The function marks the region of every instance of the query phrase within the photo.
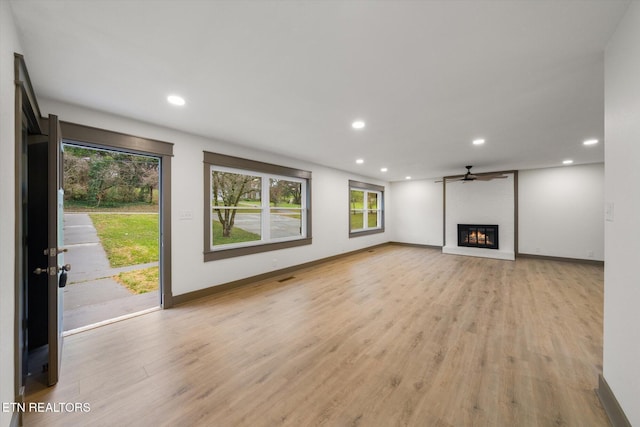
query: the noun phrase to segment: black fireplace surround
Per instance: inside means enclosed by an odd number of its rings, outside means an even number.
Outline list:
[[[492,249],[498,249],[498,225],[459,224],[458,225],[458,246]]]

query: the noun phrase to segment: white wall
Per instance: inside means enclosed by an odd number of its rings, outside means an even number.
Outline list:
[[[638,266],[640,262],[640,239],[636,238],[640,213],[640,126],[640,3],[632,1],[625,16],[611,39],[606,51],[605,74],[605,203],[613,205],[613,217],[605,222],[605,284],[603,374],[632,425],[640,427],[640,279],[638,275]]]
[[[603,211],[604,189],[604,164],[591,164],[566,167],[550,168],[520,171],[518,182],[519,226],[519,253],[600,261],[604,260],[604,216]],[[435,183],[436,179],[428,180],[395,182],[391,184],[394,197],[390,209],[394,216],[394,221],[387,222],[392,240],[397,242],[442,246],[442,184]],[[494,197],[493,191],[502,192],[493,185],[502,183],[503,195],[509,198],[507,215],[512,215],[512,180],[496,180],[487,182],[476,182],[472,185],[458,183],[460,189],[470,190],[471,194],[448,194],[448,215],[454,213],[452,204],[461,205],[455,209],[456,218],[448,218],[448,243],[455,246],[455,224],[464,221],[456,217],[472,212],[477,215],[482,213],[476,207],[485,205],[488,197]],[[507,238],[500,229],[502,247]],[[467,202],[478,197],[483,202]],[[454,188],[451,182],[447,187],[449,193]],[[503,204],[503,196],[498,196]],[[487,219],[492,216],[483,214]],[[491,195],[485,194],[488,189]]]
[[[392,240],[398,242],[425,245],[442,246],[443,236],[443,194],[442,183],[435,183],[437,178],[429,180],[404,181],[391,183],[393,198],[391,204],[387,204],[393,214],[392,220],[387,219],[387,226],[391,233]]]
[[[14,52],[20,52],[17,33],[13,20],[11,8],[8,2],[0,0],[0,148],[3,152],[0,156],[0,402],[14,402],[14,264],[15,260],[14,256],[15,192],[14,166],[15,152],[15,124],[14,102],[15,98],[14,79]],[[5,426],[10,424],[12,414],[0,412],[0,425]]]
[[[513,174],[507,174],[507,178],[488,181],[463,182],[459,181],[447,183],[446,188],[446,216],[445,229],[446,243],[443,249],[444,253],[513,260],[515,256],[515,235],[514,206],[515,198]],[[499,228],[499,249],[493,249],[458,247],[457,242],[457,224],[497,224]]]
[[[604,219],[603,212],[604,190],[604,164],[591,164],[552,168],[520,171],[518,178],[519,220],[519,253],[581,259],[604,260]]]
[[[348,224],[348,180],[352,179],[385,186],[385,197],[388,203],[392,199],[391,188],[387,183],[270,153],[258,151],[227,142],[213,140],[78,107],[40,98],[40,104],[43,114],[57,114],[61,120],[174,143],[174,157],[172,161],[172,244],[173,260],[172,292],[177,295],[295,265],[389,241],[388,232],[349,239]],[[312,245],[210,262],[203,262],[203,151],[216,152],[312,171]],[[193,220],[179,220],[179,213],[186,210],[193,212]]]

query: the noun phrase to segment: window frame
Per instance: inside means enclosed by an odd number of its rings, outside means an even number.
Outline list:
[[[203,253],[205,262],[306,245],[312,244],[311,211],[311,172],[222,154],[203,151],[204,177],[204,240]],[[211,174],[214,169],[226,172],[239,173],[262,177],[262,190],[267,189],[271,178],[301,182],[303,202],[300,210],[302,217],[302,236],[290,238],[286,237],[267,240],[262,239],[253,241],[224,245],[214,248],[212,244],[212,235],[211,222],[213,218]],[[262,191],[261,202],[261,209],[270,212],[269,198],[264,196],[264,191]],[[261,224],[269,224],[270,213],[265,214],[263,210]]]
[[[381,233],[385,232],[385,199],[384,194],[385,190],[384,186],[361,182],[359,181],[349,180],[348,196],[349,234],[349,238]],[[363,213],[366,213],[363,218],[363,229],[352,230],[351,221],[352,216],[351,201],[351,190],[363,191]],[[379,217],[380,221],[379,225],[374,228],[369,228],[367,219],[369,214],[370,209],[366,208],[367,197],[369,193],[374,193],[378,194],[378,208],[376,209],[379,213]]]

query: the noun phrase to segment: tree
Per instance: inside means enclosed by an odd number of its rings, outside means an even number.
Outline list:
[[[301,197],[302,187],[301,183],[297,182],[279,179],[272,179],[270,184],[270,201],[275,208],[278,202],[284,202],[297,205],[301,205]]]
[[[216,212],[223,229],[223,237],[230,237],[232,229],[234,225],[237,209],[236,208],[243,196],[250,191],[260,188],[261,178],[247,175],[214,171],[212,172],[213,190],[213,202],[214,206],[227,207],[224,209],[215,209]]]
[[[77,153],[72,150],[65,148],[63,165],[65,198],[76,200],[86,200],[88,192],[89,170],[89,158]]]
[[[147,201],[153,204],[153,190],[158,188],[159,182],[158,178],[159,160],[155,158],[111,151],[91,149],[69,145],[65,145],[64,152],[65,198],[70,199],[88,201],[98,208],[104,201],[128,203],[139,201]]]
[[[289,202],[296,205],[301,205],[302,184],[298,182],[288,181],[282,181],[284,188],[284,195],[289,198]]]
[[[364,193],[363,191],[355,190],[350,190],[350,198],[351,206],[352,210],[358,209],[362,209],[364,202]]]
[[[144,165],[141,175],[141,184],[146,191],[148,191],[148,203],[153,203],[153,190],[157,189],[159,181],[158,164],[157,161],[151,164],[148,163]]]
[[[92,159],[89,164],[89,176],[88,197],[89,201],[95,202],[95,206],[99,207],[101,202],[106,198],[107,190],[116,186],[119,181],[119,169],[111,157],[100,156],[99,157]]]
[[[277,207],[277,205],[281,200],[284,196],[285,190],[284,186],[282,185],[284,181],[276,179],[271,179],[270,186],[270,195],[269,199],[270,203],[273,207]]]

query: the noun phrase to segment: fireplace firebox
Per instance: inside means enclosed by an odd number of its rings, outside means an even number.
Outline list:
[[[458,246],[494,249],[498,249],[498,225],[487,225],[465,224],[458,224]]]

